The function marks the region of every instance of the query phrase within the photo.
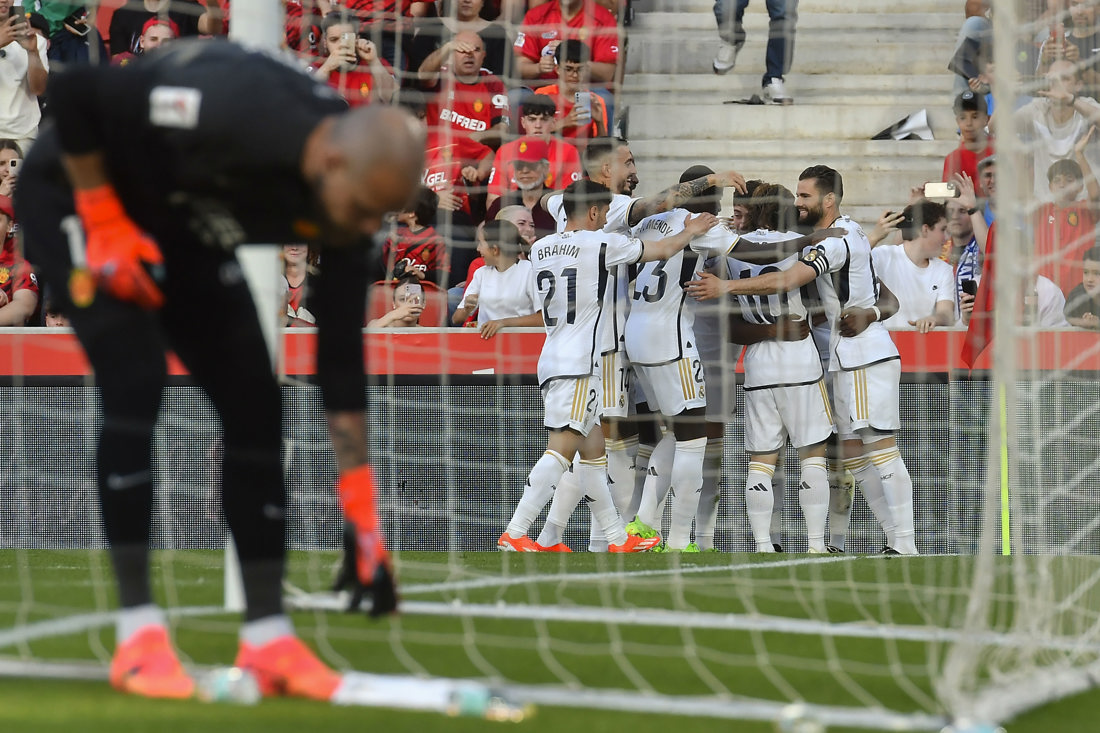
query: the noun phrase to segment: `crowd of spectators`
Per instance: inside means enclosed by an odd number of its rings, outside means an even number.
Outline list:
[[[517,223],[521,240],[513,255],[522,262],[525,244],[554,230],[554,221],[538,203],[544,195],[583,177],[587,143],[615,133],[614,90],[621,79],[625,30],[616,17],[618,3],[593,0],[529,0],[528,5],[492,0],[314,1],[286,0],[286,45],[352,105],[400,104],[414,111],[426,127],[427,147],[423,186],[411,208],[395,217],[380,249],[379,278],[450,292],[449,323],[478,323],[470,296],[485,302],[485,293],[468,289],[510,271],[513,253],[507,241],[485,239],[485,224],[503,219]],[[1045,31],[1023,41],[1018,63],[1039,80],[1033,95],[1005,103],[1030,152],[1034,201],[1029,230],[1037,292],[1061,293],[1069,324],[1096,328],[1089,298],[1087,253],[1094,251],[1100,189],[1093,174],[1100,162],[1100,104],[1094,99],[1100,86],[1100,24],[1095,0],[1021,0],[1020,4]],[[885,282],[891,269],[909,273],[887,286],[904,297],[909,284],[941,279],[940,259],[952,270],[951,318],[939,300],[903,309],[892,324],[922,329],[967,324],[995,230],[996,102],[993,96],[992,5],[988,0],[964,0],[966,17],[949,67],[956,73],[954,106],[960,145],[943,160],[942,180],[955,186],[956,196],[927,201],[920,189],[881,218],[871,240],[899,250],[875,253]],[[0,124],[0,215],[9,219],[0,273],[3,325],[43,324],[43,309],[31,267],[19,258],[14,233],[19,229],[2,197],[11,195],[23,149],[34,142],[50,63],[126,63],[180,37],[226,34],[231,10],[229,0],[130,0],[113,13],[105,43],[82,7],[25,18],[15,15],[0,25],[0,93],[7,98]],[[315,253],[299,246],[285,248],[287,325],[313,325],[308,303],[309,274],[324,266]],[[0,0],[0,17],[5,17],[12,0]],[[477,276],[482,266],[497,274]],[[939,257],[930,256],[939,241]]]

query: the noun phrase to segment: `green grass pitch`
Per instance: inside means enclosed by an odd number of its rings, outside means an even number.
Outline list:
[[[852,686],[897,711],[921,711],[917,697],[931,693],[935,644],[751,630],[661,627],[572,621],[460,617],[441,605],[439,613],[409,613],[377,622],[356,614],[316,611],[295,612],[298,632],[333,665],[370,672],[480,678],[492,673],[512,683],[561,685],[569,681],[587,688],[636,689],[639,677],[658,694],[711,695],[716,683],[733,695],[784,701],[788,684],[812,702],[858,706]],[[611,614],[647,609],[852,622],[878,617],[899,625],[922,626],[965,598],[970,558],[853,558],[821,563],[799,556],[707,555],[695,556],[521,555],[490,553],[404,553],[397,560],[406,601],[605,609]],[[774,730],[765,723],[542,706],[534,717],[519,724],[496,724],[474,719],[379,709],[337,707],[305,701],[272,699],[252,708],[135,699],[115,694],[104,682],[0,677],[0,732],[218,731],[279,733],[283,731],[467,731],[505,728],[520,731],[725,730],[752,733]],[[0,629],[114,608],[112,582],[104,554],[97,551],[0,551]],[[221,553],[173,552],[156,554],[157,596],[171,607],[218,607],[222,599]],[[237,620],[231,613],[178,616],[174,637],[187,660],[194,665],[230,664],[235,653]],[[114,641],[109,625],[0,647],[0,658],[105,662]],[[1009,733],[1095,731],[1100,692],[1092,692],[1032,711],[1007,726]],[[289,575],[295,588],[321,591],[332,577],[333,555],[292,552]],[[838,658],[854,685],[838,685],[825,660]]]

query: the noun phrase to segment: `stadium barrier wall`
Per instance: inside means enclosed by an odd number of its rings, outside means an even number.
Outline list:
[[[370,442],[379,482],[386,529],[395,550],[491,550],[520,495],[527,472],[544,448],[541,401],[533,371],[543,334],[536,330],[507,333],[485,342],[476,333],[453,328],[364,334],[371,380]],[[12,329],[0,335],[0,400],[6,460],[0,466],[0,548],[100,548],[104,542],[94,490],[94,437],[98,428],[97,394],[72,334],[42,329]],[[972,553],[978,544],[990,387],[979,371],[975,376],[958,369],[962,332],[943,331],[925,335],[902,331],[893,333],[903,357],[901,449],[914,481],[918,544],[923,553]],[[1011,489],[1030,508],[1019,517],[1024,552],[1100,552],[1100,532],[1095,507],[1100,505],[1100,482],[1086,479],[1100,463],[1100,431],[1097,335],[1078,331],[1041,332],[1035,356],[1045,365],[1041,380],[1022,383],[1016,391],[1040,435],[1049,436],[1041,445],[1025,447],[1036,470]],[[220,448],[217,419],[203,394],[174,362],[158,437],[155,543],[164,548],[222,548],[225,528],[218,506]],[[288,482],[288,546],[297,550],[338,549],[341,525],[334,495],[335,463],[327,437],[319,392],[311,383],[313,332],[290,330],[285,337],[288,381],[283,390],[285,454]],[[753,544],[744,511],[743,480],[747,464],[741,422],[735,418],[727,427],[721,512],[715,539],[720,550],[750,551]],[[806,549],[794,472],[783,476],[786,488],[784,545],[789,552]],[[864,502],[858,498],[848,548],[868,553],[881,549],[881,534]],[[580,508],[565,540],[579,551],[587,545],[587,510]],[[796,467],[798,458],[788,447],[784,464]],[[737,387],[739,415],[744,395]]]

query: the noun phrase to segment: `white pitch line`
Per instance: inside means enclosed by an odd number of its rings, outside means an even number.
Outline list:
[[[847,555],[824,555],[772,562],[760,562],[718,565],[678,567],[647,570],[617,571],[594,573],[573,573],[549,575],[517,575],[505,577],[493,577],[431,584],[403,585],[400,592],[404,596],[454,591],[509,587],[533,583],[602,581],[606,580],[675,575],[689,575],[725,572],[733,573],[747,571],[829,564],[862,560],[879,561],[875,556]],[[883,560],[891,561],[895,558],[884,557]]]

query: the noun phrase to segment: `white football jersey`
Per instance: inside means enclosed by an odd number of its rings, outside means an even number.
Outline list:
[[[796,342],[768,340],[745,346],[744,363],[745,375],[744,388],[748,390],[772,387],[805,385],[817,382],[824,374],[816,345],[811,337]],[[750,323],[764,325],[776,323],[780,316],[788,316],[804,320],[810,317],[800,289],[783,293],[755,296],[738,296],[742,318]],[[726,261],[731,281],[790,269],[800,260],[797,254],[772,264],[751,264],[729,257]],[[779,242],[799,238],[798,233],[758,230],[747,237],[757,242]]]
[[[904,245],[892,246],[880,246],[873,250],[872,258],[876,274],[881,282],[894,293],[900,303],[899,312],[882,323],[888,328],[909,328],[911,321],[932,315],[939,301],[951,301],[955,307],[957,317],[957,305],[955,301],[955,278],[952,266],[943,260],[932,259],[925,268],[919,267],[905,254]]]
[[[693,239],[688,247],[696,256],[689,256],[682,250],[667,260],[651,261],[641,266],[635,277],[625,329],[627,354],[632,364],[654,366],[675,362],[683,357],[685,348],[695,343],[693,326],[695,311],[684,304],[687,296],[682,284],[693,276],[697,259],[725,255],[736,246],[739,237],[723,224],[718,224],[702,235]],[[656,241],[682,233],[689,212],[681,208],[645,218],[633,230],[634,236],[644,241]]]
[[[531,272],[531,263],[526,260],[520,260],[502,272],[492,266],[486,265],[477,269],[466,289],[461,306],[465,307],[466,298],[474,294],[478,295],[478,314],[477,323],[481,325],[489,321],[531,314],[540,310],[540,306],[533,298],[530,286]]]
[[[857,337],[841,337],[838,328],[840,314],[844,309],[852,307],[870,308],[875,305],[878,295],[870,244],[861,227],[847,216],[841,216],[829,226],[847,229],[848,233],[844,237],[827,239],[805,249],[800,260],[818,272],[818,289],[831,329],[829,371],[851,370],[883,361],[900,358],[891,336],[880,321],[872,323]]]
[[[633,264],[642,257],[643,242],[622,235],[599,231],[570,231],[550,235],[535,242],[530,253],[532,271],[531,286],[533,296],[541,305],[547,336],[538,363],[538,378],[541,385],[556,377],[582,377],[597,373],[599,367],[601,338],[610,325],[604,306],[606,293],[612,279],[609,273],[619,266]]]
[[[624,266],[613,272],[615,282],[607,291],[605,305],[609,313],[615,313],[615,318],[608,323],[610,327],[605,331],[599,352],[605,354],[623,350],[625,325],[629,303],[629,272]],[[612,194],[609,210],[603,231],[629,236],[630,230],[628,219],[632,205],[636,200],[625,194]],[[564,209],[564,195],[558,192],[547,199],[546,209],[556,221],[558,233],[564,232],[568,221]]]

